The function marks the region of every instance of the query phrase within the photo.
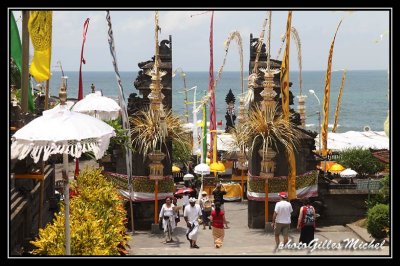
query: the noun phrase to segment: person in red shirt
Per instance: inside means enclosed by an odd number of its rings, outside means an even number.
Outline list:
[[[219,201],[215,203],[215,208],[211,213],[210,219],[212,226],[212,232],[214,239],[214,244],[216,248],[221,248],[224,237],[225,232],[224,231],[224,223],[226,226],[226,228],[229,228],[225,219],[224,210],[221,209],[221,205]]]

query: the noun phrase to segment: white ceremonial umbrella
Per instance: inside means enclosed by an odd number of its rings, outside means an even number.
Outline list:
[[[194,171],[195,173],[203,175],[204,174],[210,174],[210,168],[207,164],[203,163],[196,165]]]
[[[194,169],[194,172],[198,174],[201,174],[201,185],[200,192],[204,191],[203,190],[203,175],[206,174],[210,174],[210,168],[207,164],[203,163],[196,165]],[[201,197],[201,192],[198,198],[198,203],[199,203],[202,196]]]
[[[65,105],[66,105],[68,110],[71,110],[72,106],[76,103],[72,101],[66,101]],[[59,109],[61,105],[59,104],[55,105],[52,109],[49,110],[55,110]],[[63,108],[65,108],[64,106]]]
[[[24,159],[29,153],[36,164],[43,153],[43,161],[48,160],[49,156],[53,154],[69,154],[77,159],[85,152],[92,151],[97,159],[101,158],[108,147],[110,139],[115,133],[113,127],[91,116],[70,111],[63,105],[58,108],[44,111],[42,116],[35,119],[20,129],[12,136],[11,155],[11,159],[17,158],[20,160]]]
[[[102,120],[113,120],[118,118],[121,109],[117,102],[110,98],[101,95],[101,92],[98,91],[93,93],[88,94],[85,98],[79,101],[72,107],[72,111],[87,114],[95,117]]]
[[[341,172],[340,171],[340,176],[346,178],[351,178],[356,177],[356,176],[358,173],[350,168],[348,168],[346,169]]]
[[[183,178],[183,180],[186,180],[184,181],[189,180],[195,179],[194,178],[194,176],[192,174],[188,173],[189,174],[185,174]]]
[[[76,158],[80,157],[82,153],[92,151],[97,159],[100,159],[108,147],[110,138],[115,135],[114,128],[102,121],[93,117],[87,115],[69,111],[65,104],[66,96],[65,87],[60,89],[60,96],[61,104],[58,108],[49,110],[43,112],[43,116],[36,118],[16,132],[12,137],[11,154],[11,159],[24,159],[29,153],[36,164],[43,153],[43,161],[45,161],[53,154],[63,154],[64,171],[67,175],[65,187],[65,217],[66,255],[71,255],[70,244],[69,209],[69,180],[67,172],[68,168],[68,154]]]

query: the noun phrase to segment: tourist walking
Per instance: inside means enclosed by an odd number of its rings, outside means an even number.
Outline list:
[[[185,207],[184,212],[184,218],[188,227],[186,235],[187,238],[190,243],[190,248],[199,248],[199,247],[196,243],[197,241],[199,224],[198,220],[201,215],[202,215],[200,206],[196,203],[196,199],[194,198],[190,198],[189,201],[189,205]]]
[[[303,198],[303,205],[300,209],[298,221],[297,228],[301,230],[299,242],[304,243],[308,245],[314,238],[315,224],[316,216],[314,207],[310,205],[309,199],[305,198],[304,200]]]
[[[213,235],[215,248],[220,248],[222,245],[224,237],[225,232],[224,229],[224,225],[228,228],[224,213],[224,210],[221,209],[221,205],[218,201],[215,204],[215,209],[211,211],[211,215],[210,218],[212,226],[212,233]]]
[[[163,204],[161,208],[159,216],[160,221],[159,222],[163,224],[165,239],[165,243],[169,243],[173,242],[172,235],[173,232],[176,226],[175,223],[176,214],[175,210],[175,206],[172,202],[172,198],[171,197],[167,197],[166,199],[166,203]]]
[[[275,239],[276,243],[276,247],[278,247],[280,243],[280,233],[282,232],[284,239],[284,243],[285,245],[288,241],[288,233],[290,228],[291,218],[291,214],[293,211],[291,204],[287,201],[287,193],[285,192],[280,192],[279,195],[281,199],[280,201],[276,203],[272,220],[272,225],[274,229]]]
[[[200,200],[200,205],[202,212],[203,226],[203,230],[205,230],[207,225],[211,230],[211,226],[209,217],[211,214],[212,209],[212,205],[211,201],[208,196],[206,191],[202,191],[201,195],[202,195],[201,199]]]
[[[177,208],[176,209],[175,214],[176,212],[175,219],[175,224],[177,227],[177,225],[180,221],[180,214],[179,210],[181,207]],[[173,197],[173,203],[176,207],[177,205],[177,198],[175,197]]]

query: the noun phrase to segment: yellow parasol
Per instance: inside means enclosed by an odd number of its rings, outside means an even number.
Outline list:
[[[182,170],[178,167],[174,165],[172,167],[172,171],[173,173],[177,173],[181,171]]]
[[[339,173],[343,171],[344,169],[345,171],[345,167],[344,167],[341,165],[337,163],[334,164],[329,168],[329,172],[334,173]]]
[[[221,162],[214,162],[212,163],[211,163],[210,167],[210,171],[213,172],[219,172],[217,173],[225,172],[225,167],[223,163]]]

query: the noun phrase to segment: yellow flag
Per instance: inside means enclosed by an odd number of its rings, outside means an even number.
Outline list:
[[[291,22],[292,13],[293,12],[289,11],[287,22],[286,35],[286,46],[281,67],[280,80],[281,84],[282,106],[282,111],[285,119],[289,121],[289,58],[290,44]]]
[[[28,24],[28,28],[31,39],[34,49],[34,55],[31,63],[30,70],[30,74],[34,77],[37,82],[45,81],[50,79],[51,46],[52,36],[52,11],[30,11],[30,15]]]
[[[332,42],[331,45],[328,60],[328,64],[326,73],[325,88],[324,93],[323,114],[323,123],[321,131],[322,141],[322,155],[325,156],[327,155],[327,150],[328,128],[329,107],[330,91],[331,69],[334,44],[337,32],[342,22],[342,19],[339,23]]]
[[[286,37],[286,46],[281,67],[281,72],[280,77],[281,85],[282,105],[282,109],[283,115],[285,120],[290,121],[289,102],[289,59],[290,43],[291,23],[292,13],[293,12],[289,11],[287,20]],[[289,167],[288,168],[288,196],[289,200],[296,198],[296,162],[295,158],[294,149],[292,145],[290,145],[286,153],[287,158]]]
[[[342,81],[338,96],[336,109],[335,112],[335,116],[334,125],[332,131],[334,133],[336,132],[338,123],[338,115],[339,115],[341,99],[344,86],[344,82],[346,77],[346,70],[344,70],[342,78]]]
[[[288,199],[291,200],[296,198],[297,197],[296,188],[296,159],[293,146],[291,144],[288,148],[287,153],[287,157],[289,165],[288,170]]]

